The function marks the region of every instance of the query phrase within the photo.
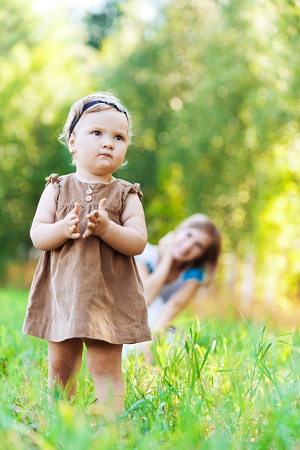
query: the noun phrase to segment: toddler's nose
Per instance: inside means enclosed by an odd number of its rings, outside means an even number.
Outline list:
[[[102,142],[102,147],[107,148],[113,148],[113,144],[112,140],[108,138],[104,138]]]

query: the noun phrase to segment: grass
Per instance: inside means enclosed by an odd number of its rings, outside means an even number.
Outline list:
[[[124,379],[126,383],[126,398],[124,414],[117,421],[103,424],[101,428],[90,411],[94,400],[93,387],[85,363],[80,373],[78,394],[75,402],[71,404],[63,400],[51,406],[47,399],[47,347],[45,341],[22,335],[21,329],[27,301],[27,291],[0,290],[0,335],[1,343],[0,366],[1,397],[0,418],[0,449],[26,449],[60,450],[103,449],[230,449],[295,450],[300,448],[300,410],[299,391],[300,357],[299,353],[300,335],[298,330],[284,330],[277,326],[263,323],[249,323],[242,319],[238,321],[227,318],[209,318],[192,322],[186,319],[181,322],[173,340],[160,338],[153,349],[154,363],[146,366],[141,357],[131,357],[123,363]]]

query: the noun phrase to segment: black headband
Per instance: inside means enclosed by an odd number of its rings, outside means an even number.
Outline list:
[[[128,118],[127,111],[121,106],[114,102],[107,99],[103,99],[99,100],[95,100],[87,103],[83,106],[81,113],[77,116],[75,116],[71,124],[69,131],[69,139],[76,125],[82,116],[85,111],[92,106],[101,103],[106,104],[115,108],[120,112],[124,113],[128,121]]]

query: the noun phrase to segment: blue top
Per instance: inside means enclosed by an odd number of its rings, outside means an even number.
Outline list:
[[[160,296],[163,298],[164,302],[168,301],[171,296],[183,285],[186,280],[194,279],[201,283],[204,281],[205,271],[201,268],[191,268],[181,272],[181,273],[176,280],[170,283],[166,283],[163,287],[161,291]],[[136,262],[141,262],[146,265],[150,273],[154,271],[159,261],[159,254],[156,246],[148,243],[143,253],[135,257]]]

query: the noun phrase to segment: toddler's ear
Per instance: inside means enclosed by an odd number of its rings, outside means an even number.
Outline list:
[[[75,140],[73,136],[71,136],[68,142],[68,147],[71,154],[72,152],[72,155],[75,151]]]

